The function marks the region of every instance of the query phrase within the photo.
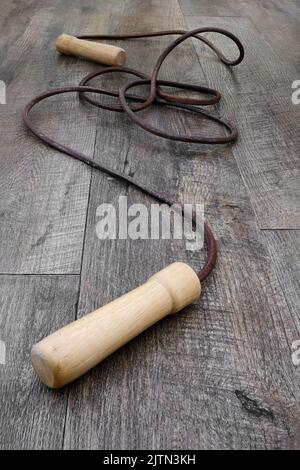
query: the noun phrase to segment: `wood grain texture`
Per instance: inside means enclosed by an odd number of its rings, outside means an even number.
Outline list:
[[[288,231],[281,231],[272,230],[263,232],[268,246],[287,302],[293,315],[297,329],[300,331],[300,265],[300,234],[298,230]]]
[[[125,117],[102,113],[99,118],[102,131],[97,140],[96,157],[158,188],[168,189],[174,198],[204,202],[207,216],[217,234],[220,248],[219,264],[214,274],[205,284],[203,299],[175,318],[166,319],[133,341],[74,384],[71,390],[66,423],[64,449],[161,449],[246,448],[259,449],[289,447],[297,442],[299,407],[299,371],[295,370],[291,358],[291,343],[299,334],[282,292],[272,261],[256,222],[249,198],[231,149],[186,145],[156,139],[131,125]],[[128,195],[128,204],[135,202],[155,202],[133,189],[95,171],[93,175],[83,263],[79,316],[119,296],[125,289],[132,288],[172,260],[182,259],[197,267],[206,253],[186,252],[183,242],[131,240],[99,241],[95,233],[97,206],[103,202],[117,204],[119,195]],[[129,15],[127,7],[111,21],[111,32],[118,31],[152,30],[184,26],[183,19],[174,1],[170,3],[165,17],[138,16],[144,9],[135,3],[135,16]],[[187,44],[172,56],[162,72],[164,78],[206,83],[205,75],[195,61],[196,56],[192,46]],[[140,40],[119,44],[128,51],[130,65],[143,63],[146,71],[150,70],[165,42]],[[153,112],[146,115],[153,124],[169,126],[173,129],[196,127],[198,123],[181,114],[173,113],[162,116]],[[183,63],[188,75],[182,76]],[[208,125],[201,121],[201,130]]]
[[[147,282],[109,303],[54,332],[33,346],[31,354],[32,362],[35,370],[44,384],[51,388],[61,388],[86,373],[114,352],[163,318],[178,312],[199,299],[201,291],[201,286],[196,272],[187,264],[177,262],[171,264],[151,277]]]
[[[89,28],[99,26],[99,17],[89,15],[81,16],[80,2],[44,2],[34,13],[24,33],[15,41],[12,36],[10,47],[4,51],[4,55],[1,65],[1,77],[7,85],[7,104],[0,107],[1,147],[0,152],[1,170],[0,183],[1,205],[1,239],[7,242],[0,247],[0,273],[79,273],[90,181],[89,170],[41,144],[27,132],[22,123],[21,112],[26,103],[36,94],[48,88],[66,84],[78,83],[82,76],[93,69],[93,65],[82,61],[60,57],[55,49],[55,38],[64,29],[78,28],[84,20]],[[79,105],[74,96],[69,96],[58,107],[58,100],[51,100],[39,107],[33,114],[33,118],[44,131],[89,154],[93,153],[95,138],[95,111],[83,112],[78,110]],[[20,10],[14,20],[18,25]]]
[[[6,365],[0,365],[0,397],[1,405],[0,410],[0,449],[58,449],[62,447],[68,390],[52,393],[42,385],[32,369],[30,358],[30,351],[32,344],[49,333],[74,319],[78,295],[78,276],[34,276],[2,275],[0,285],[0,339],[6,343]]]
[[[255,26],[272,47],[281,55],[285,58],[287,66],[292,63],[300,65],[298,52],[299,42],[300,6],[299,0],[253,0],[249,1],[245,0],[215,0],[211,1],[185,0],[179,0],[180,6],[184,15],[189,16],[199,15],[217,17],[215,16],[226,17],[242,16],[249,18]]]
[[[82,59],[90,60],[99,63],[114,66],[120,66],[124,65],[126,59],[126,55],[124,50],[110,44],[100,43],[93,41],[87,41],[79,39],[76,37],[63,33],[56,39],[56,47],[59,52],[64,55],[69,55],[78,57]]]
[[[7,366],[0,365],[1,391],[0,448],[101,449],[300,449],[300,368],[292,364],[292,343],[300,337],[298,272],[299,240],[297,230],[259,230],[263,228],[298,228],[297,197],[299,139],[294,122],[300,109],[289,105],[290,81],[299,70],[294,46],[297,42],[299,1],[279,0],[202,0],[167,0],[125,0],[121,2],[65,0],[28,0],[21,2],[2,0],[0,13],[1,41],[1,78],[8,83],[8,104],[0,107],[0,184],[1,216],[0,273],[77,273],[81,275],[0,275],[0,340],[7,342]],[[149,31],[163,29],[196,27],[205,24],[227,27],[246,39],[246,61],[229,74],[207,49],[201,50],[190,41],[170,56],[159,77],[221,88],[224,103],[215,110],[236,120],[243,139],[235,146],[214,147],[187,145],[155,138],[135,126],[124,116],[80,106],[74,96],[67,97],[59,107],[55,98],[36,110],[34,118],[44,130],[111,166],[170,194],[176,201],[205,203],[205,214],[218,239],[219,258],[216,270],[204,284],[204,297],[181,313],[165,319],[120,350],[67,389],[55,393],[42,386],[30,367],[29,352],[33,343],[76,318],[96,309],[147,280],[150,276],[173,261],[186,261],[197,270],[205,260],[205,251],[187,251],[183,240],[99,240],[96,235],[97,207],[104,201],[118,205],[119,195],[128,196],[128,205],[142,202],[149,208],[154,201],[127,185],[94,171],[40,144],[26,134],[20,120],[20,110],[33,95],[50,87],[79,82],[83,76],[96,68],[93,64],[70,57],[60,58],[54,49],[55,37],[64,31],[70,34]],[[154,109],[142,113],[153,124],[175,131],[221,132],[218,128],[177,111]],[[114,42],[128,51],[128,66],[150,72],[160,52],[171,38]],[[126,81],[128,77],[106,77],[105,85],[112,88]]]
[[[248,19],[193,16],[187,16],[187,24],[188,28],[202,27],[213,21],[215,26],[223,27],[238,35],[245,45],[246,60],[232,71],[210,56],[201,44],[195,44],[201,66],[205,73],[209,85],[222,91],[223,99],[219,107],[221,114],[235,121],[240,132],[238,143],[232,148],[242,176],[250,195],[260,228],[298,228],[300,223],[299,204],[299,161],[298,150],[299,140],[296,120],[290,118],[287,109],[288,105],[294,117],[294,108],[298,108],[291,101],[291,84],[295,78],[295,69],[285,67],[283,62],[272,50],[270,46],[266,46],[263,39],[253,28]],[[215,43],[228,53],[234,54],[233,46],[214,35]]]

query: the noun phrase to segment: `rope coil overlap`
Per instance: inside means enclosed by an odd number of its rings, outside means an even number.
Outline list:
[[[179,45],[187,39],[192,37],[203,42],[214,51],[221,62],[228,66],[238,65],[244,58],[244,48],[237,37],[224,29],[216,28],[199,28],[191,31],[173,30],[142,34],[110,35],[88,35],[76,36],[80,39],[107,40],[116,40],[146,38],[170,35],[180,35],[160,54],[150,77],[139,71],[124,67],[106,67],[85,77],[78,86],[60,87],[45,92],[35,97],[28,103],[23,112],[23,120],[32,133],[46,144],[98,170],[127,182],[163,203],[170,205],[177,204],[183,211],[183,206],[169,199],[167,195],[156,191],[137,181],[130,176],[119,172],[96,162],[91,158],[69,147],[65,146],[38,130],[34,125],[29,116],[31,110],[40,102],[52,96],[68,93],[78,93],[81,100],[99,108],[116,112],[124,112],[136,124],[148,132],[163,138],[184,142],[190,142],[200,144],[224,144],[234,142],[238,135],[236,128],[231,123],[209,113],[198,107],[214,105],[220,101],[221,95],[219,91],[202,86],[162,80],[158,79],[159,72],[166,57]],[[182,109],[201,116],[220,125],[226,129],[226,135],[217,137],[202,135],[170,134],[162,129],[156,128],[139,116],[139,111],[144,110],[154,104]],[[136,77],[135,79],[116,91],[107,90],[87,85],[91,80],[107,73],[121,73]],[[211,230],[205,221],[204,226],[204,234],[208,253],[206,261],[203,267],[197,274],[201,281],[207,277],[214,267],[217,259],[217,247],[215,239]],[[201,33],[214,32],[230,38],[236,45],[239,51],[238,57],[233,60],[226,58],[221,51]],[[164,88],[171,88],[205,94],[208,98],[183,96],[166,92]],[[121,103],[117,105],[104,103],[87,95],[87,93],[117,97]],[[147,98],[127,93],[132,89],[146,86],[151,89]]]

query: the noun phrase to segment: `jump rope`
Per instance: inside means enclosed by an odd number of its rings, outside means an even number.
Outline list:
[[[180,36],[166,47],[159,57],[150,77],[137,70],[120,65],[105,67],[84,77],[78,86],[69,86],[52,89],[37,96],[28,103],[23,112],[23,120],[30,131],[44,143],[96,169],[130,184],[138,188],[146,194],[170,206],[174,204],[183,209],[183,205],[125,174],[96,162],[90,157],[58,142],[37,129],[30,118],[30,113],[37,104],[50,97],[67,93],[78,93],[80,100],[102,109],[126,114],[132,121],[146,131],[163,138],[183,142],[218,145],[234,142],[239,134],[233,124],[209,113],[198,107],[214,105],[220,101],[221,95],[218,90],[179,82],[160,80],[157,76],[167,56],[184,41],[192,37],[204,43],[215,52],[221,62],[228,67],[238,65],[244,58],[244,49],[239,39],[231,33],[223,29],[212,28],[199,28],[191,31],[175,30],[155,32],[144,34],[108,35],[85,35],[74,38],[63,34],[60,40],[62,52],[79,55],[88,55],[90,49],[94,58],[94,44],[87,40],[116,40],[145,38],[174,35]],[[217,257],[217,245],[212,231],[205,221],[204,226],[204,237],[207,249],[207,256],[204,266],[197,273],[185,263],[174,263],[153,276],[143,285],[105,306],[64,327],[33,346],[32,351],[32,360],[34,368],[43,382],[50,387],[59,388],[77,378],[100,362],[113,352],[166,315],[177,312],[198,298],[201,292],[201,282],[208,276],[215,266]],[[203,135],[171,134],[162,129],[156,128],[139,116],[138,112],[147,109],[153,104],[181,109],[203,117],[220,125],[226,130],[226,135],[217,137]],[[137,78],[115,91],[108,90],[88,85],[91,80],[108,73],[129,75]],[[202,34],[208,32],[218,33],[231,39],[237,45],[239,56],[233,60],[226,58],[220,50]],[[173,88],[207,95],[207,98],[182,96],[174,93],[167,93],[163,88]],[[120,104],[112,105],[90,97],[85,93],[117,97]],[[127,92],[140,87],[147,87],[151,90],[147,98]],[[107,59],[106,63],[123,63],[126,57],[113,46],[101,45],[118,51],[115,60]],[[75,53],[78,45],[80,53]]]

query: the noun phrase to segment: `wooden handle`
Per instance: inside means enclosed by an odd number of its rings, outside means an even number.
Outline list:
[[[164,317],[177,312],[199,298],[201,291],[200,281],[192,268],[184,263],[176,262],[151,277],[146,283],[103,307],[87,315],[57,331],[33,346],[32,351],[32,365],[44,384],[52,388],[59,388],[74,380],[89,370],[126,343]]]
[[[62,34],[57,38],[56,47],[61,54],[72,55],[108,65],[117,66],[123,66],[126,60],[126,53],[122,48],[106,44],[83,40],[77,38],[66,34]]]

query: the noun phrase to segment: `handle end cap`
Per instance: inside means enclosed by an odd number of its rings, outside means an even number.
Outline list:
[[[58,376],[55,371],[59,369],[59,365],[55,363],[53,355],[47,354],[44,350],[40,343],[36,343],[32,348],[31,353],[31,359],[33,367],[35,371],[43,383],[50,388],[57,389],[55,388],[59,388],[63,385],[59,383]]]

